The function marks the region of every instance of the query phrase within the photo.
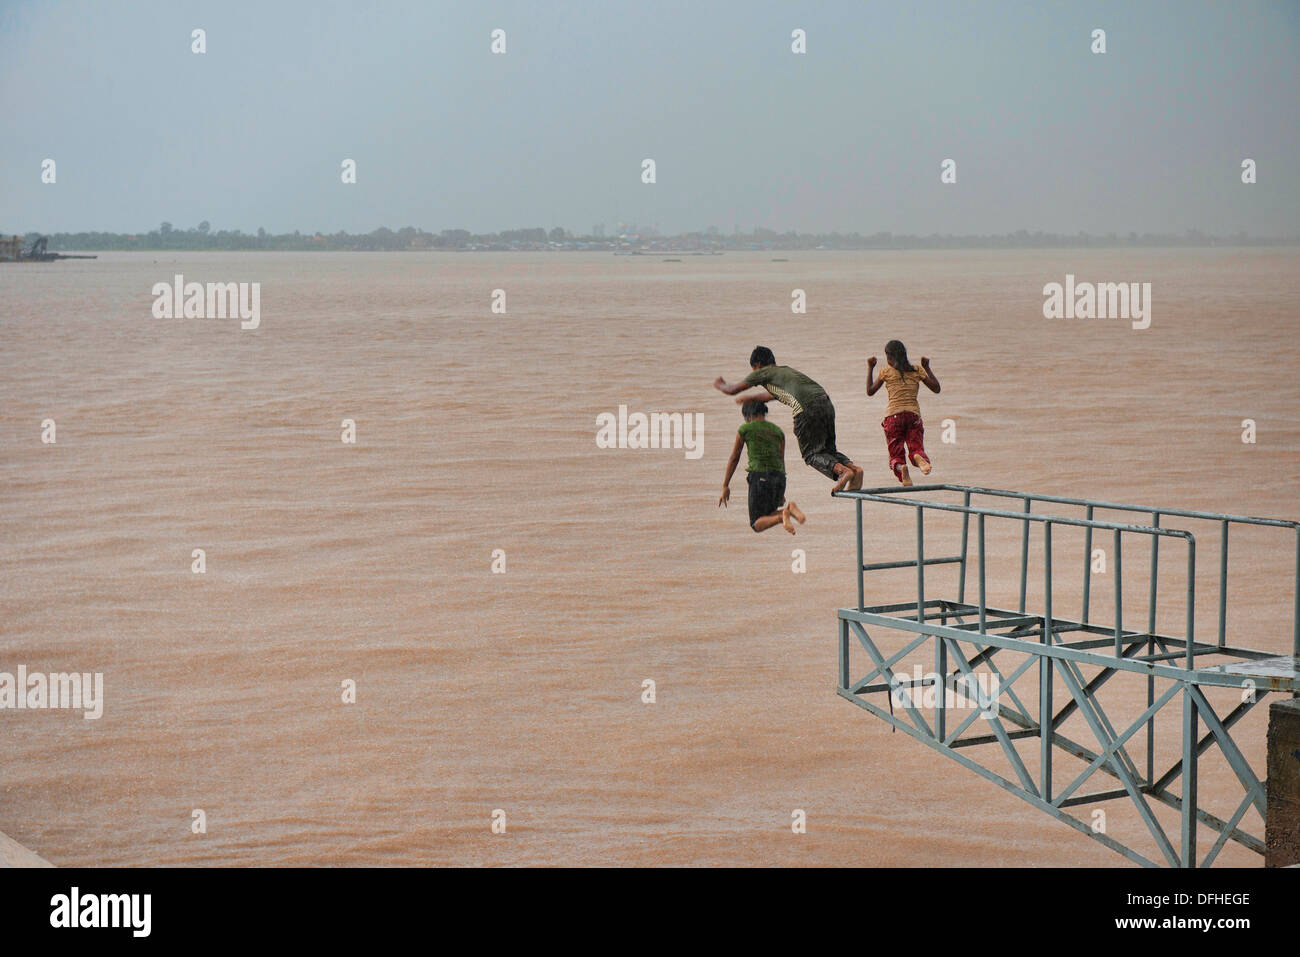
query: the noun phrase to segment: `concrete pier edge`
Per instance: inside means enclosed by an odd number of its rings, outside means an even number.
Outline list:
[[[54,867],[48,861],[14,841],[2,832],[0,832],[0,868],[49,867]]]

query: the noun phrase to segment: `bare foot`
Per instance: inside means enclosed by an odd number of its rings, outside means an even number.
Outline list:
[[[803,524],[806,520],[806,516],[792,500],[787,504],[787,508],[790,514],[798,523]]]
[[[906,464],[901,464],[898,469],[897,472],[901,485],[908,487],[913,486],[913,482]]]
[[[790,509],[788,504],[780,510],[780,513],[783,526],[787,532],[794,535],[796,532],[790,520]]]
[[[932,468],[932,466],[928,459],[918,454],[919,455],[913,456],[913,461],[924,475],[930,475]]]
[[[847,487],[853,478],[855,473],[846,467],[832,487],[832,493],[843,490]]]
[[[862,486],[864,478],[864,470],[860,467],[854,466],[854,474],[847,488],[853,490],[859,490]]]

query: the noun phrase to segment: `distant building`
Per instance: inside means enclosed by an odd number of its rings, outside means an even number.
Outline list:
[[[21,251],[21,237],[15,235],[10,238],[0,237],[0,261],[15,261],[19,259]]]

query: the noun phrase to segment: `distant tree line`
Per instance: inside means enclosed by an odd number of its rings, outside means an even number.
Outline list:
[[[269,233],[260,227],[255,234],[236,229],[213,231],[205,220],[193,228],[181,230],[164,221],[157,229],[137,234],[99,232],[53,233],[48,236],[49,250],[160,250],[385,251],[483,249],[596,248],[772,249],[788,250],[813,249],[1039,248],[1170,246],[1269,245],[1296,243],[1299,239],[1253,238],[1242,232],[1232,236],[1213,236],[1194,229],[1181,234],[1138,233],[1093,235],[1082,232],[1071,234],[1020,231],[997,235],[913,235],[884,232],[808,234],[792,231],[780,232],[760,227],[748,232],[721,233],[716,228],[670,236],[603,236],[574,234],[558,227],[548,230],[538,227],[479,234],[463,229],[445,229],[436,234],[408,226],[395,231],[383,226],[369,233]],[[28,243],[38,234],[29,234]]]

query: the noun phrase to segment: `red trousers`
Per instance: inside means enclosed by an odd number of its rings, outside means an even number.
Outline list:
[[[881,424],[885,434],[890,458],[889,462],[891,470],[897,477],[899,467],[911,459],[915,465],[915,458],[920,457],[929,463],[929,458],[924,448],[924,427],[920,416],[912,412],[902,412],[885,418]]]

